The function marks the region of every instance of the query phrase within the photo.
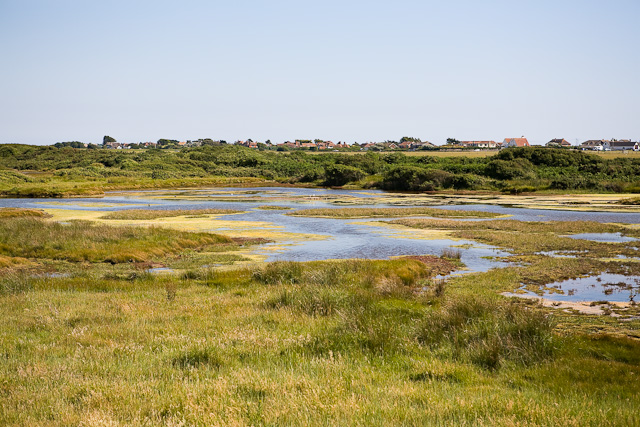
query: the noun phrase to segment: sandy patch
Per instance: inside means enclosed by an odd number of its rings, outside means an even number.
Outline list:
[[[500,294],[507,297],[514,297],[535,300],[539,301],[543,306],[552,308],[561,309],[569,311],[574,310],[580,313],[594,315],[603,315],[608,314],[613,317],[618,317],[621,315],[614,313],[606,313],[605,310],[611,308],[627,309],[631,304],[627,302],[608,302],[605,304],[601,304],[591,305],[592,301],[576,302],[555,301],[538,296],[521,294],[509,292],[504,292]]]

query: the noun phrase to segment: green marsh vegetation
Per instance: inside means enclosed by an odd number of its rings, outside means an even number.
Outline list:
[[[543,252],[555,251],[568,254],[578,254],[582,257],[597,258],[609,258],[619,255],[637,257],[637,250],[640,246],[640,241],[634,241],[622,243],[611,243],[574,239],[565,236],[573,234],[588,233],[619,233],[624,236],[640,238],[640,230],[615,224],[605,224],[589,221],[528,222],[512,220],[464,221],[455,221],[443,219],[413,218],[393,220],[388,222],[413,228],[446,230],[450,231],[452,236],[459,238],[473,240],[507,249],[515,254],[526,255],[531,255]]]
[[[180,216],[196,216],[219,215],[225,215],[242,212],[241,211],[230,209],[210,209],[173,209],[169,210],[147,209],[132,209],[116,211],[106,214],[101,217],[103,219],[128,220],[150,220],[160,218],[168,218]]]
[[[302,209],[286,214],[293,216],[323,217],[338,218],[360,218],[391,217],[418,216],[442,217],[451,218],[493,218],[502,216],[503,215],[490,212],[465,210],[454,210],[423,207],[395,208],[355,208],[330,208]]]
[[[507,300],[498,294],[527,282],[543,284],[576,272],[587,273],[620,264],[596,260],[558,259],[531,255],[523,265],[441,280],[437,278],[456,269],[459,252],[384,260],[358,260],[272,263],[230,269],[203,265],[209,253],[232,257],[243,242],[209,234],[149,228],[117,227],[78,222],[58,224],[22,211],[0,220],[0,256],[25,263],[0,265],[0,358],[0,425],[298,425],[321,424],[388,425],[472,424],[477,425],[634,425],[640,423],[637,409],[640,403],[640,322],[632,319],[623,323],[609,316],[582,316],[546,309],[529,301]],[[159,263],[182,271],[175,274],[149,274],[148,269]],[[544,225],[533,224],[528,232],[545,230]],[[525,227],[506,221],[506,228]]]
[[[619,193],[640,191],[640,158],[607,158],[579,151],[538,148],[505,149],[490,157],[472,157],[410,156],[399,153],[368,153],[361,155],[336,153],[308,154],[301,152],[262,151],[233,146],[186,148],[179,150],[111,150],[45,146],[1,145],[0,153],[0,195],[15,197],[61,197],[100,194],[108,190],[210,186],[291,184],[321,186],[346,186],[406,191],[499,191],[516,194],[533,191],[606,192]]]

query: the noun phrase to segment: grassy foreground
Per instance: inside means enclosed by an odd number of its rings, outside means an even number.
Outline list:
[[[96,226],[85,223],[55,224],[39,218],[16,216],[0,220],[3,257],[23,263],[0,268],[0,425],[572,425],[638,425],[640,421],[640,321],[551,311],[526,301],[508,301],[498,293],[516,288],[524,279],[554,279],[572,270],[613,268],[611,262],[529,257],[528,264],[453,278],[445,282],[434,278],[455,269],[456,259],[428,256],[381,261],[357,260],[298,263],[282,262],[230,269],[203,267],[199,257],[192,263],[185,254],[215,250],[232,256],[239,243],[223,237],[150,228]],[[136,242],[144,248],[139,262],[110,262],[102,253],[121,253]],[[151,261],[181,267],[180,274],[152,275],[145,271]],[[73,255],[81,247],[93,248],[92,256]]]

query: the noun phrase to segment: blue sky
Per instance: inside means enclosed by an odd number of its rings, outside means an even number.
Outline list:
[[[208,137],[227,140],[246,139],[279,141],[315,138],[352,142],[395,140],[406,134],[441,144],[449,137],[465,140],[527,136],[532,143],[542,144],[558,136],[572,142],[598,138],[640,138],[640,1],[598,1],[382,1],[172,1],[0,0],[0,143],[50,144],[60,141],[100,142],[106,133],[123,142],[154,141],[162,137],[182,140]]]

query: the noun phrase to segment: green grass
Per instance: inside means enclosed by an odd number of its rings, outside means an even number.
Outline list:
[[[258,206],[257,209],[266,210],[289,210],[293,208],[289,207],[273,205],[260,205],[262,206]]]
[[[219,245],[234,245],[233,240],[228,237],[206,233],[191,233],[152,227],[148,228],[136,227],[116,227],[104,225],[96,225],[81,221],[73,221],[67,224],[55,223],[32,218],[12,218],[0,220],[0,256],[56,260],[121,263],[146,261],[179,253],[187,249],[202,249]]]
[[[498,294],[525,285],[536,286],[570,276],[607,270],[639,275],[640,266],[592,259],[565,259],[520,255],[521,265],[439,280],[435,278],[456,268],[456,254],[377,260],[278,262],[232,269],[211,266],[212,260],[235,262],[243,257],[232,252],[242,242],[204,233],[185,233],[155,228],[115,227],[76,222],[64,226],[33,217],[0,219],[0,255],[15,262],[14,254],[30,258],[0,268],[0,425],[578,425],[640,425],[640,320],[580,315],[543,308],[530,301],[505,299]],[[545,224],[506,223],[490,232],[547,235]],[[106,254],[124,259],[129,250],[139,254],[141,261],[107,263]],[[146,270],[158,264],[181,270],[178,274],[154,275]],[[591,224],[575,224],[575,230],[590,230]],[[571,226],[560,224],[560,233]]]
[[[165,218],[183,216],[226,215],[241,212],[241,211],[230,209],[179,209],[165,210],[151,209],[147,210],[143,209],[130,209],[126,210],[114,211],[100,217],[103,219],[126,220],[150,220],[160,218]]]
[[[589,221],[572,221],[530,222],[511,220],[477,221],[460,221],[429,219],[398,219],[389,222],[413,228],[434,230],[449,230],[454,237],[472,240],[504,248],[516,254],[525,254],[529,255],[547,251],[556,251],[572,254],[580,253],[581,257],[602,258],[614,257],[618,255],[633,257],[637,256],[637,249],[640,242],[614,243],[608,243],[569,238],[563,236],[572,234],[587,233],[620,233],[626,236],[640,237],[640,230],[613,224],[605,224]]]
[[[329,208],[303,209],[288,213],[287,215],[297,216],[318,217],[343,218],[391,217],[416,216],[446,217],[449,218],[493,218],[501,216],[501,214],[481,211],[451,210],[423,207],[411,207],[407,208],[337,208],[333,209]]]
[[[456,283],[451,283],[442,298],[427,299],[408,291],[436,273],[416,260],[295,263],[280,263],[251,270],[216,271],[194,278],[108,278],[104,281],[133,283],[130,288],[55,289],[38,286],[23,293],[0,296],[0,355],[0,392],[2,399],[0,422],[4,425],[85,425],[108,424],[145,425],[313,424],[396,425],[508,424],[537,425],[631,425],[638,423],[640,348],[638,341],[611,337],[554,334],[553,321],[543,310],[484,296],[474,298],[460,294]],[[490,276],[476,275],[471,281],[481,288]],[[378,284],[394,277],[393,286]],[[50,283],[68,278],[47,278]]]
[[[15,208],[0,208],[0,219],[11,218],[25,217],[46,218],[51,216],[42,210],[35,209]]]

